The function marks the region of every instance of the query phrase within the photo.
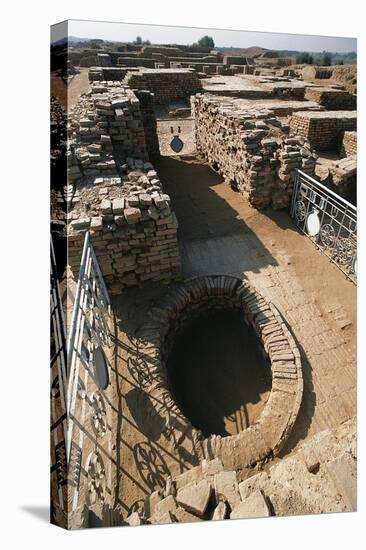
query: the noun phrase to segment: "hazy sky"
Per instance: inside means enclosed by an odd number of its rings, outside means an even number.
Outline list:
[[[212,36],[217,47],[225,46],[244,47],[259,46],[271,49],[299,50],[304,51],[324,51],[343,52],[356,51],[357,43],[356,38],[344,38],[323,36],[244,31],[220,30],[197,28],[164,26],[107,22],[69,20],[69,35],[85,38],[99,38],[107,40],[123,41],[132,41],[138,36],[153,43],[167,43],[190,44],[196,41],[205,34]],[[56,32],[54,39],[62,38]],[[61,32],[61,24],[58,28]]]

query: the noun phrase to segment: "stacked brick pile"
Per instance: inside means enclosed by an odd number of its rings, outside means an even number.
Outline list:
[[[342,145],[341,148],[341,152],[342,156],[348,157],[352,157],[357,155],[357,132],[355,131],[345,131],[343,135]]]
[[[356,109],[356,96],[347,91],[333,88],[314,87],[310,87],[305,89],[305,100],[314,101],[325,107],[328,110],[352,110]]]
[[[325,150],[338,150],[340,146],[340,142],[341,136],[345,130],[355,130],[357,122],[357,115],[356,111],[334,111],[310,112],[300,111],[292,115],[290,122],[290,131],[294,134],[304,137],[308,140],[312,148],[320,151]]]
[[[150,90],[154,95],[155,102],[161,104],[168,103],[175,100],[187,98],[201,90],[201,83],[196,73],[189,69],[147,69],[143,68],[136,72],[128,72],[125,78],[124,82],[134,89],[141,90]]]
[[[93,245],[106,283],[112,293],[120,293],[123,287],[140,285],[147,281],[156,282],[164,282],[177,278],[180,273],[180,264],[177,239],[177,220],[170,207],[170,197],[164,193],[159,179],[150,162],[141,162],[142,166],[138,169],[128,170],[122,175],[111,177],[82,178],[79,182],[68,215],[68,232],[69,236],[68,261],[74,273],[78,273],[82,246],[86,230],[90,231]]]
[[[69,183],[82,176],[110,175],[119,171],[119,163],[124,164],[126,156],[132,156],[139,159],[148,160],[142,116],[139,101],[133,92],[127,87],[115,82],[102,82],[92,84],[90,92],[84,96],[74,108],[70,118],[69,160],[68,167]]]
[[[67,230],[69,239],[69,263],[76,276],[79,268],[82,247],[86,231],[90,231],[94,248],[106,282],[111,292],[119,293],[123,287],[142,284],[146,281],[169,281],[178,277],[180,273],[180,265],[177,240],[177,221],[170,207],[170,198],[164,192],[160,181],[148,157],[149,148],[158,157],[159,149],[156,133],[156,122],[152,107],[152,95],[146,91],[137,92],[138,98],[128,87],[116,82],[102,82],[92,85],[90,93],[82,97],[70,116],[69,169],[69,186],[73,191],[68,198]]]
[[[293,178],[296,167],[313,176],[316,158],[303,139],[288,136],[281,127],[281,121],[274,116],[273,111],[264,107],[248,104],[245,100],[198,94],[192,100],[192,110],[195,120],[195,132],[197,151],[214,169],[218,171],[247,198],[252,205],[258,208],[270,206],[274,208],[282,208],[288,205],[292,194]]]

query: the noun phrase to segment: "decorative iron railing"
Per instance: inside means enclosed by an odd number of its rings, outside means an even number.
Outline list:
[[[324,252],[346,275],[349,279],[356,283],[357,277],[357,208],[346,200],[335,193],[316,180],[297,169],[294,185],[291,207],[291,216],[300,230],[312,240],[316,246]]]
[[[90,378],[101,388],[108,384],[108,372],[105,359],[104,349],[110,346],[110,332],[108,324],[110,313],[110,299],[90,240],[89,233],[86,233],[83,248],[76,294],[71,319],[67,342],[68,374],[67,408],[68,420],[68,430],[66,444],[66,451],[69,468],[70,485],[73,489],[71,509],[75,510],[78,504],[80,473],[81,468],[84,434],[83,430],[78,429],[74,436],[74,425],[84,426],[87,413],[86,400],[82,398],[82,405],[76,406],[77,397],[88,393],[88,387]],[[106,428],[100,424],[106,421],[103,414],[104,408],[104,401],[101,396],[100,401],[93,403],[94,412],[93,417],[94,427],[97,433]],[[98,374],[98,363],[102,364],[102,374]],[[93,401],[100,395],[95,393]]]
[[[98,346],[109,345],[109,332],[107,318],[110,314],[110,299],[90,240],[89,233],[86,232],[81,260],[78,284],[72,314],[67,344],[69,382],[67,403],[69,413],[72,409],[76,397],[78,376],[80,361],[88,370],[93,354],[93,350]]]
[[[67,435],[67,410],[66,405],[67,381],[66,330],[58,276],[56,258],[51,235],[50,252],[50,319],[51,323],[50,332],[50,342],[51,346],[50,355],[51,378],[50,376],[51,394],[51,467],[54,475],[51,481],[52,500],[63,510],[65,505],[67,476],[65,443]]]
[[[78,505],[78,501],[84,433],[79,426],[84,426],[86,417],[90,413],[85,400],[89,387],[105,389],[109,382],[108,369],[104,351],[110,346],[110,299],[88,233],[85,237],[80,266],[79,276],[70,324],[66,332],[54,251],[51,238],[51,422],[51,431],[52,459],[51,472],[56,472],[54,479],[54,493],[59,495],[57,499],[53,495],[53,500],[62,510],[74,511]],[[106,430],[105,405],[103,396],[94,389],[91,395],[92,424],[96,437],[103,436]],[[66,499],[69,503],[66,507]]]

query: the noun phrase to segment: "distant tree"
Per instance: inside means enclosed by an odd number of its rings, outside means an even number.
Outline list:
[[[308,53],[309,52],[305,52],[301,54],[296,58],[296,62],[299,64],[313,64],[313,56]]]
[[[332,61],[332,56],[330,52],[324,51],[323,52],[319,64],[323,66],[327,66],[331,65]]]
[[[139,44],[138,45],[142,44],[142,40],[141,36],[137,36],[135,42],[135,44]]]
[[[344,65],[344,63],[343,59],[342,59],[338,61],[339,66],[340,65]]]
[[[213,38],[207,35],[204,36],[198,40],[198,42],[193,44],[193,46],[196,46],[208,48],[214,48],[215,44]]]

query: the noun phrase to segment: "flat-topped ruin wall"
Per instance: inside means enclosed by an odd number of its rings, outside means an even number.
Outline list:
[[[328,110],[352,110],[356,109],[356,96],[344,90],[319,87],[310,87],[305,89],[305,99],[311,101],[317,102]]]
[[[148,90],[154,94],[154,99],[156,103],[167,103],[171,101],[187,98],[201,90],[202,86],[195,72],[188,69],[141,69],[137,72],[127,73],[124,82],[131,88],[139,90]]]
[[[341,139],[345,130],[355,130],[357,123],[357,115],[356,111],[328,111],[318,112],[300,111],[292,115],[290,122],[290,131],[294,134],[301,136],[307,139],[312,147],[318,151],[339,150]]]
[[[281,121],[276,118],[273,112],[264,105],[248,105],[245,101],[228,97],[224,98],[210,95],[198,94],[192,98],[192,110],[195,121],[196,152],[243,194],[254,207],[261,208],[265,207],[282,208],[289,204],[292,191],[295,169],[298,168],[313,175],[316,158],[305,144],[305,140],[288,136],[281,128]]]

